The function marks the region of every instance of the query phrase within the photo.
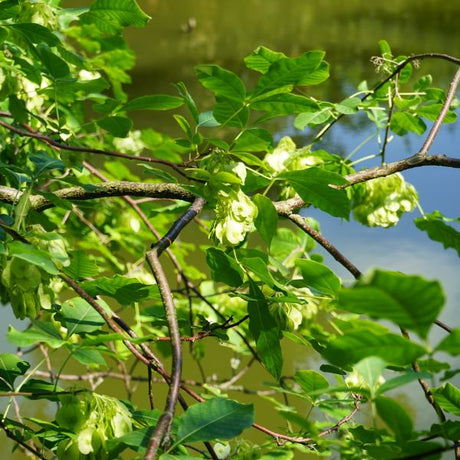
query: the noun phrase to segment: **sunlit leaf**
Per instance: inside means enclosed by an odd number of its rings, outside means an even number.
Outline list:
[[[201,65],[196,67],[196,71],[198,79],[203,86],[213,92],[217,98],[222,98],[242,102],[245,98],[246,92],[244,84],[236,74],[217,65]]]
[[[74,334],[78,334],[86,332],[93,332],[101,329],[105,322],[98,312],[88,303],[80,297],[75,297],[75,298],[68,300],[62,304],[61,311],[65,327],[67,328],[69,337]]]
[[[444,410],[457,416],[460,416],[460,390],[449,382],[439,387],[433,388],[430,390],[435,400]]]
[[[435,348],[436,351],[443,351],[448,353],[454,356],[460,355],[460,329],[453,329],[446,338],[441,341]]]
[[[211,270],[211,274],[214,280],[218,282],[222,282],[235,287],[240,286],[243,281],[243,272],[234,259],[230,257],[221,250],[214,248],[208,248],[206,255],[206,261]]]
[[[451,248],[455,249],[460,258],[460,232],[453,227],[444,222],[442,214],[436,211],[421,218],[414,219],[415,225],[421,230],[426,232],[430,239],[441,243],[445,249]]]
[[[400,135],[404,135],[409,131],[421,135],[425,132],[426,126],[424,122],[420,118],[416,116],[406,112],[399,111],[394,113],[391,122],[391,128],[394,133]]]
[[[49,253],[46,251],[38,249],[31,245],[23,243],[19,241],[14,241],[8,245],[10,253],[16,257],[26,261],[37,266],[52,275],[58,274],[58,270],[54,264]]]
[[[5,389],[11,389],[4,383],[7,382],[12,388],[15,380],[18,376],[24,375],[27,370],[29,369],[30,365],[28,362],[20,358],[13,354],[7,353],[0,353],[0,388]]]
[[[126,137],[133,124],[129,118],[118,116],[111,116],[100,119],[96,123],[102,128],[107,131],[114,136],[123,138]]]
[[[308,259],[297,259],[296,264],[301,270],[302,275],[307,285],[324,293],[335,296],[340,288],[341,283],[340,280],[335,273],[324,264]]]
[[[271,200],[263,195],[258,194],[253,197],[253,200],[256,205],[258,209],[258,214],[254,222],[257,230],[269,248],[274,235],[275,235],[278,221],[278,215],[273,205]]]
[[[295,58],[282,58],[273,62],[268,70],[259,80],[254,91],[254,96],[267,92],[275,88],[290,84],[310,84],[307,79],[315,70],[319,68],[324,56],[324,52],[320,51],[312,51]],[[327,72],[323,73],[323,80],[320,78],[316,80],[316,84],[327,79]]]
[[[157,286],[140,283],[136,279],[116,275],[110,278],[104,277],[100,277],[96,280],[88,281],[82,283],[82,287],[92,296],[101,295],[109,296],[115,298],[121,305],[128,305],[142,300],[155,299],[159,299],[159,294]]]
[[[6,337],[9,342],[19,347],[25,347],[37,344],[38,343],[45,343],[53,348],[59,348],[67,342],[62,338],[51,324],[35,321],[33,327],[20,331],[19,331],[10,325]]]
[[[333,364],[340,366],[345,366],[353,364],[368,356],[378,356],[390,364],[405,365],[412,363],[413,361],[426,353],[426,351],[423,347],[412,342],[403,337],[390,333],[383,335],[374,333],[368,330],[357,330],[338,337],[330,341],[322,355]]]
[[[119,32],[124,27],[132,25],[143,28],[150,18],[142,11],[134,0],[95,0],[91,5],[89,11],[80,16],[81,22],[95,24],[102,32],[112,34]]]
[[[278,177],[284,179],[293,187],[303,200],[324,211],[334,216],[348,219],[350,210],[350,202],[345,190],[342,190],[331,187],[331,185],[343,185],[348,181],[338,174],[316,167],[311,167],[303,170],[282,173]]]
[[[240,136],[236,139],[232,150],[235,151],[258,152],[261,151],[270,151],[273,147],[273,140],[272,136],[269,131],[263,129],[255,128],[243,131]]]
[[[296,382],[298,383],[303,391],[314,400],[319,396],[318,391],[328,388],[329,384],[328,380],[324,376],[318,372],[313,370],[297,370],[294,377]]]
[[[271,65],[273,63],[287,56],[283,53],[273,51],[268,48],[263,46],[259,46],[248,56],[243,59],[247,68],[257,71],[263,74],[267,72]]]
[[[270,314],[267,303],[261,291],[254,282],[250,279],[250,295],[253,300],[248,301],[249,327],[251,333],[255,339],[256,343],[257,352],[262,362],[270,373],[278,380],[281,374],[283,363],[283,359],[280,344],[280,331],[274,320]]]
[[[35,44],[45,43],[50,46],[55,46],[59,44],[59,40],[58,37],[45,27],[39,24],[33,23],[18,23],[14,24],[10,24],[9,27],[19,32],[25,36],[30,41]]]
[[[119,109],[125,111],[144,110],[168,110],[180,107],[185,103],[182,98],[175,96],[157,94],[155,95],[151,95],[141,96],[137,98],[133,99],[123,106]]]
[[[216,439],[229,439],[239,434],[245,429],[251,426],[254,420],[254,409],[252,404],[248,405],[243,405],[231,400],[220,398],[214,398],[201,403],[190,406],[180,419],[176,442],[176,444],[187,442],[202,441],[210,441]]]
[[[431,326],[437,317],[444,303],[445,299],[441,285],[436,281],[429,281],[414,275],[407,275],[397,272],[376,270],[359,281],[354,287],[342,290],[339,295],[339,303],[342,308],[352,312],[366,314],[372,317],[390,320],[402,327],[416,332],[425,339]]]
[[[397,402],[392,399],[384,397],[379,397],[374,401],[379,415],[389,428],[395,435],[398,442],[405,442],[412,438],[413,425],[412,421],[405,409]]]
[[[74,251],[69,254],[71,257],[71,262],[69,266],[65,267],[64,271],[70,276],[75,279],[88,278],[98,275],[100,270],[94,258],[89,255],[84,251]]]

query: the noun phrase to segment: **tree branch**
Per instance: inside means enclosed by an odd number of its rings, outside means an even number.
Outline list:
[[[181,384],[182,359],[181,340],[180,333],[175,306],[171,291],[165,274],[159,259],[159,257],[164,250],[168,248],[177,237],[181,231],[202,209],[205,202],[203,198],[197,198],[192,205],[172,226],[168,233],[153,246],[146,256],[152,272],[156,280],[164,306],[168,324],[169,334],[171,338],[172,358],[172,367],[170,384],[165,408],[151,436],[145,457],[146,460],[153,460],[160,444],[164,439],[164,442],[169,443],[169,435]]]

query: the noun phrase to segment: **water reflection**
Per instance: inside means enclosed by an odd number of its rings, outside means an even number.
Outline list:
[[[234,70],[245,79],[251,78],[241,65],[242,59],[260,44],[293,55],[313,49],[325,49],[332,69],[330,82],[310,90],[317,97],[338,101],[353,91],[353,86],[363,79],[377,80],[369,58],[378,52],[377,41],[385,37],[396,52],[408,54],[431,51],[460,55],[460,31],[458,24],[460,2],[431,0],[394,0],[387,2],[372,2],[363,0],[293,1],[234,0],[230,2],[203,0],[186,0],[169,2],[157,0],[147,0],[139,2],[153,18],[145,29],[129,29],[127,37],[138,57],[136,68],[132,74],[134,84],[128,90],[131,97],[158,92],[174,93],[170,83],[183,80],[205,109],[206,99],[194,76],[193,65],[212,61]],[[440,252],[440,247],[415,230],[410,217],[406,217],[397,229],[375,231],[330,218],[317,211],[310,211],[320,220],[325,236],[332,241],[364,271],[370,266],[379,266],[443,279],[449,301],[441,318],[455,327],[455,299],[460,298],[458,259],[453,251]],[[451,172],[425,168],[419,171],[408,171],[406,177],[418,187],[425,211],[429,212],[437,208],[453,217],[459,214],[458,200],[451,200],[460,193],[459,177]],[[335,153],[350,152],[359,142],[355,134],[363,126],[344,123],[336,127],[327,140],[330,151]],[[138,127],[151,127],[174,134],[178,132],[171,115],[142,112],[136,120]],[[452,147],[460,145],[460,134],[457,128],[444,129],[435,146],[440,152],[455,153]],[[424,64],[423,71],[440,76],[440,84],[446,85],[453,72],[452,65],[437,61]],[[418,141],[411,139],[408,145],[399,139],[390,146],[391,161],[416,150]],[[300,142],[306,142],[306,136],[292,130],[289,119],[272,126],[278,137],[284,134],[293,135]],[[310,356],[294,358],[286,364],[285,373],[292,374],[296,368],[316,367]],[[270,376],[251,373],[241,382],[251,387]],[[218,361],[210,351],[210,362],[203,364],[210,375],[216,361],[225,362],[220,349]],[[199,378],[198,371],[189,358],[186,378]],[[15,322],[2,311],[3,319],[0,339],[4,339],[7,324]],[[327,260],[341,276],[349,276],[332,260]],[[237,395],[241,402],[252,402],[253,396]],[[261,415],[270,404],[263,402],[257,410]],[[1,342],[2,353],[15,350]],[[112,393],[113,384],[99,390]],[[292,345],[290,356],[300,356]],[[146,403],[144,396],[136,402],[145,407]],[[279,419],[270,419],[271,424],[282,423]],[[426,424],[421,414],[417,423]],[[69,6],[76,6],[74,1],[65,2]],[[229,351],[225,356],[227,361],[232,357]]]

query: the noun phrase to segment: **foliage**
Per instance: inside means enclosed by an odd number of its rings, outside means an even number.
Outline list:
[[[177,94],[152,94],[128,100],[125,88],[135,58],[121,36],[124,26],[143,26],[149,19],[133,0],[95,0],[90,8],[62,9],[57,1],[6,0],[0,3],[0,35],[4,52],[0,55],[0,231],[1,301],[25,324],[21,331],[10,326],[7,339],[24,351],[38,346],[44,356],[0,353],[0,395],[12,399],[3,412],[0,427],[18,446],[42,458],[121,458],[128,449],[145,458],[293,458],[295,452],[325,455],[338,451],[343,458],[395,458],[430,455],[435,459],[459,438],[460,391],[448,380],[460,370],[438,359],[440,352],[458,356],[460,339],[458,328],[436,344],[428,340],[445,300],[441,283],[417,276],[377,269],[361,277],[360,271],[320,234],[319,223],[306,216],[311,206],[339,219],[353,218],[367,226],[391,227],[418,205],[417,191],[402,178],[401,170],[433,164],[459,168],[458,159],[427,154],[441,123],[455,122],[454,82],[449,93],[433,86],[431,76],[417,74],[411,57],[394,57],[388,43],[381,41],[382,58],[374,59],[384,76],[375,89],[362,82],[357,92],[339,103],[308,97],[308,87],[328,80],[329,66],[322,51],[309,51],[293,58],[260,46],[243,60],[256,77],[250,87],[236,74],[213,63],[196,67],[197,79],[216,98],[212,108],[199,105],[182,82],[176,85]],[[356,170],[356,162],[316,147],[319,139],[343,117],[366,117],[381,135],[380,167]],[[254,405],[237,402],[237,393],[227,394],[250,367],[259,365],[274,397],[267,398],[287,425],[275,432],[273,426],[261,425]],[[209,345],[229,348],[235,356],[224,371],[222,362],[199,382],[181,382],[181,341],[188,342],[199,367]],[[433,424],[419,427],[390,391],[419,379],[432,406]],[[169,390],[165,411],[132,402],[136,381],[148,374],[133,375],[140,366],[149,367],[148,380],[159,379]],[[386,165],[385,150],[391,135],[424,134],[428,121],[438,122],[419,153]],[[438,212],[415,219],[416,225],[432,239],[459,251],[459,234],[451,220]],[[173,138],[152,128],[137,130],[130,113],[141,110],[172,110],[183,137]],[[293,376],[283,373],[284,347],[291,342],[323,359],[319,369],[298,369]],[[309,145],[299,147],[287,136],[275,143],[268,122],[277,117],[294,117],[294,128],[318,132]],[[48,400],[50,419],[13,417],[11,401],[21,398]],[[348,286],[326,265],[316,250],[318,242],[357,278]],[[97,393],[98,384],[116,379],[125,381],[126,395]],[[158,257],[165,249],[179,279],[172,289]],[[267,434],[267,441],[258,445],[248,440],[250,426]],[[63,373],[71,362],[83,369],[79,377]],[[192,219],[195,233],[189,242],[181,232]],[[173,365],[170,374],[161,360],[172,353]],[[458,59],[441,55],[425,56],[450,60],[458,65]],[[358,411],[370,414],[370,419],[353,417]],[[158,399],[148,386],[145,399]]]

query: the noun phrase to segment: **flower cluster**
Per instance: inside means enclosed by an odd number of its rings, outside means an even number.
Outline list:
[[[371,227],[375,226],[388,227],[395,225],[399,220],[403,213],[412,211],[415,207],[418,201],[418,196],[414,187],[406,182],[401,174],[397,173],[386,177],[377,178],[355,186],[353,192],[353,214],[356,220],[363,224]]]
[[[223,170],[230,172],[239,178],[241,184],[231,184],[218,191],[216,197],[216,205],[215,209],[216,217],[213,228],[213,233],[220,242],[225,245],[234,246],[242,242],[245,238],[247,233],[255,230],[254,220],[257,216],[258,210],[256,206],[245,193],[241,190],[241,186],[244,182],[246,178],[246,168],[242,162],[226,164],[223,168]]]
[[[98,458],[105,458],[107,440],[120,437],[132,430],[132,421],[130,412],[118,399],[94,393],[83,401],[74,396],[63,398],[61,407],[56,414],[56,420],[60,426],[73,432],[76,436],[69,440],[63,440],[58,449],[58,458],[80,458],[80,454],[87,455],[94,455]]]
[[[302,148],[298,149],[290,137],[286,136],[281,139],[273,152],[266,155],[264,161],[268,169],[275,175],[287,171],[291,171],[303,169],[323,163],[322,158],[311,151],[309,147]]]
[[[215,209],[216,217],[214,228],[214,234],[221,243],[233,246],[238,244],[243,241],[247,233],[255,230],[254,221],[257,215],[257,208],[248,197],[240,190],[236,191],[232,190],[228,192],[219,191],[217,204]]]

